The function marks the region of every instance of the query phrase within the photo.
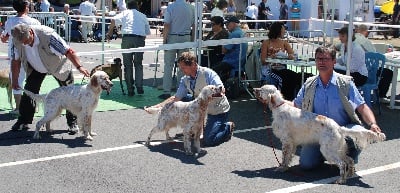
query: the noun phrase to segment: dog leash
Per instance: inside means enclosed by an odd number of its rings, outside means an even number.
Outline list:
[[[279,160],[275,149],[276,149],[273,143],[272,132],[272,130],[273,128],[268,129],[267,127],[267,134],[270,142],[270,146],[271,146],[276,160],[279,166],[281,166],[281,164]],[[267,126],[270,122],[267,116],[267,106],[264,102],[263,108],[263,112],[265,116],[265,122]],[[304,174],[298,173],[300,172],[296,172],[289,170],[288,171],[288,172],[295,176],[304,177]]]
[[[268,129],[267,127],[267,134],[270,142],[270,146],[271,146],[276,160],[279,166],[281,166],[281,164],[278,158],[276,153],[274,143],[273,145],[272,132],[272,128]],[[267,116],[267,106],[264,102],[263,108],[263,112],[265,116],[265,121],[266,125],[268,125],[270,121],[269,120]]]

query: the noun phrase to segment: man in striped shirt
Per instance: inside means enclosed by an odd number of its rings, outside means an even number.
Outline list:
[[[69,63],[65,63],[65,57],[69,59],[76,68],[85,76],[89,76],[89,71],[82,66],[78,57],[75,53],[59,35],[53,29],[46,26],[30,26],[26,24],[18,24],[10,31],[14,41],[15,49],[11,56],[12,62],[11,66],[12,72],[12,85],[13,89],[20,89],[18,83],[19,70],[21,66],[25,69],[27,76],[24,88],[25,89],[37,94],[46,75],[50,74],[54,76],[60,86],[64,86],[73,84],[73,78],[71,66]],[[20,113],[17,122],[10,128],[15,131],[29,129],[28,124],[32,123],[35,110],[35,103],[24,93],[21,98],[20,107],[19,109]],[[76,116],[67,111],[66,117],[70,133],[75,134],[78,130]]]

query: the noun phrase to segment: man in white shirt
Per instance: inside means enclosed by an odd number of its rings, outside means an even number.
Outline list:
[[[117,0],[117,11],[121,12],[127,9],[126,7],[126,3],[125,0]]]
[[[24,89],[32,92],[38,94],[41,86],[47,74],[53,75],[60,86],[64,86],[73,84],[73,77],[71,65],[64,60],[68,58],[81,74],[82,73],[85,77],[90,75],[87,69],[82,66],[78,57],[73,49],[61,38],[54,29],[41,25],[32,26],[25,24],[18,24],[11,31],[15,48],[12,53],[12,85],[13,89],[19,89],[18,80],[17,82],[20,67],[22,66],[25,70],[27,76]],[[21,98],[20,109],[19,107],[20,115],[17,121],[12,127],[13,131],[25,130],[29,129],[28,124],[32,123],[35,111],[35,103],[24,93]],[[66,117],[70,132],[75,134],[78,130],[76,116],[68,111]]]
[[[82,25],[82,34],[83,38],[86,43],[88,42],[88,35],[91,36],[92,28],[94,21],[95,23],[95,18],[87,17],[83,17],[82,19],[81,17]],[[80,15],[85,16],[94,16],[96,12],[96,8],[95,5],[88,0],[82,0],[82,2],[79,7],[79,9]]]
[[[114,27],[117,26],[122,25],[121,30],[122,35],[122,39],[121,48],[124,49],[143,47],[145,46],[145,41],[146,35],[150,35],[150,28],[148,20],[146,16],[142,13],[138,11],[138,6],[136,0],[129,0],[127,4],[128,9],[114,16],[109,27],[107,35],[107,39],[111,39],[109,38],[112,37]],[[131,53],[123,53],[124,74],[128,92],[128,96],[134,96],[135,92],[134,91],[135,85],[138,94],[144,94],[143,85],[143,67],[142,63],[143,57],[143,52],[135,52]],[[133,64],[135,68],[135,73],[136,83],[133,77]]]
[[[256,20],[258,15],[258,8],[253,1],[252,3],[251,1],[251,5],[246,8],[246,20]],[[248,22],[248,25],[250,29],[255,29],[255,24],[257,23],[253,22]]]

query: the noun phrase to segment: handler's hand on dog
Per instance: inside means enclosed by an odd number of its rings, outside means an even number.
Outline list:
[[[382,132],[380,128],[377,124],[372,124],[370,128],[370,130],[377,133],[381,133]]]
[[[90,73],[89,72],[86,68],[82,67],[80,67],[79,69],[78,67],[79,72],[83,74],[84,76],[89,77],[90,77]]]

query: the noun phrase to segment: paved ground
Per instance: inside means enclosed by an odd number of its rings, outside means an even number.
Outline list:
[[[19,132],[8,131],[16,119],[4,112],[0,112],[0,192],[154,192],[295,192],[385,192],[396,193],[400,191],[400,186],[397,182],[400,176],[400,162],[397,151],[400,147],[400,121],[399,110],[391,110],[382,105],[382,115],[377,115],[378,122],[388,136],[387,141],[369,146],[361,155],[359,162],[356,166],[358,176],[349,180],[346,185],[336,185],[331,183],[338,172],[334,166],[326,165],[314,171],[303,171],[298,168],[298,156],[294,158],[290,171],[286,173],[278,173],[273,170],[278,165],[273,150],[280,156],[280,144],[264,126],[270,121],[270,117],[264,115],[262,105],[245,94],[241,98],[231,102],[232,107],[230,118],[238,125],[232,140],[217,147],[207,148],[207,154],[198,158],[187,156],[182,152],[183,146],[182,142],[165,142],[163,134],[155,135],[153,146],[149,148],[143,146],[142,144],[156,120],[154,116],[146,114],[142,109],[134,109],[103,112],[95,112],[93,119],[93,128],[99,135],[92,141],[84,141],[81,135],[71,136],[66,131],[65,117],[58,118],[52,125],[55,130],[52,135],[44,134],[42,140],[32,140],[33,131]],[[73,42],[71,45],[80,52],[86,51],[101,50],[99,43],[82,44]],[[84,66],[90,68],[100,63],[100,56],[81,57]],[[145,71],[145,83],[150,86],[153,84],[154,68],[146,64]],[[154,52],[145,52],[145,64],[154,63]],[[116,49],[118,40],[106,45],[106,49]],[[5,54],[6,46],[2,44],[0,52]],[[148,38],[149,44],[157,40]],[[161,69],[156,77],[162,77]]]

